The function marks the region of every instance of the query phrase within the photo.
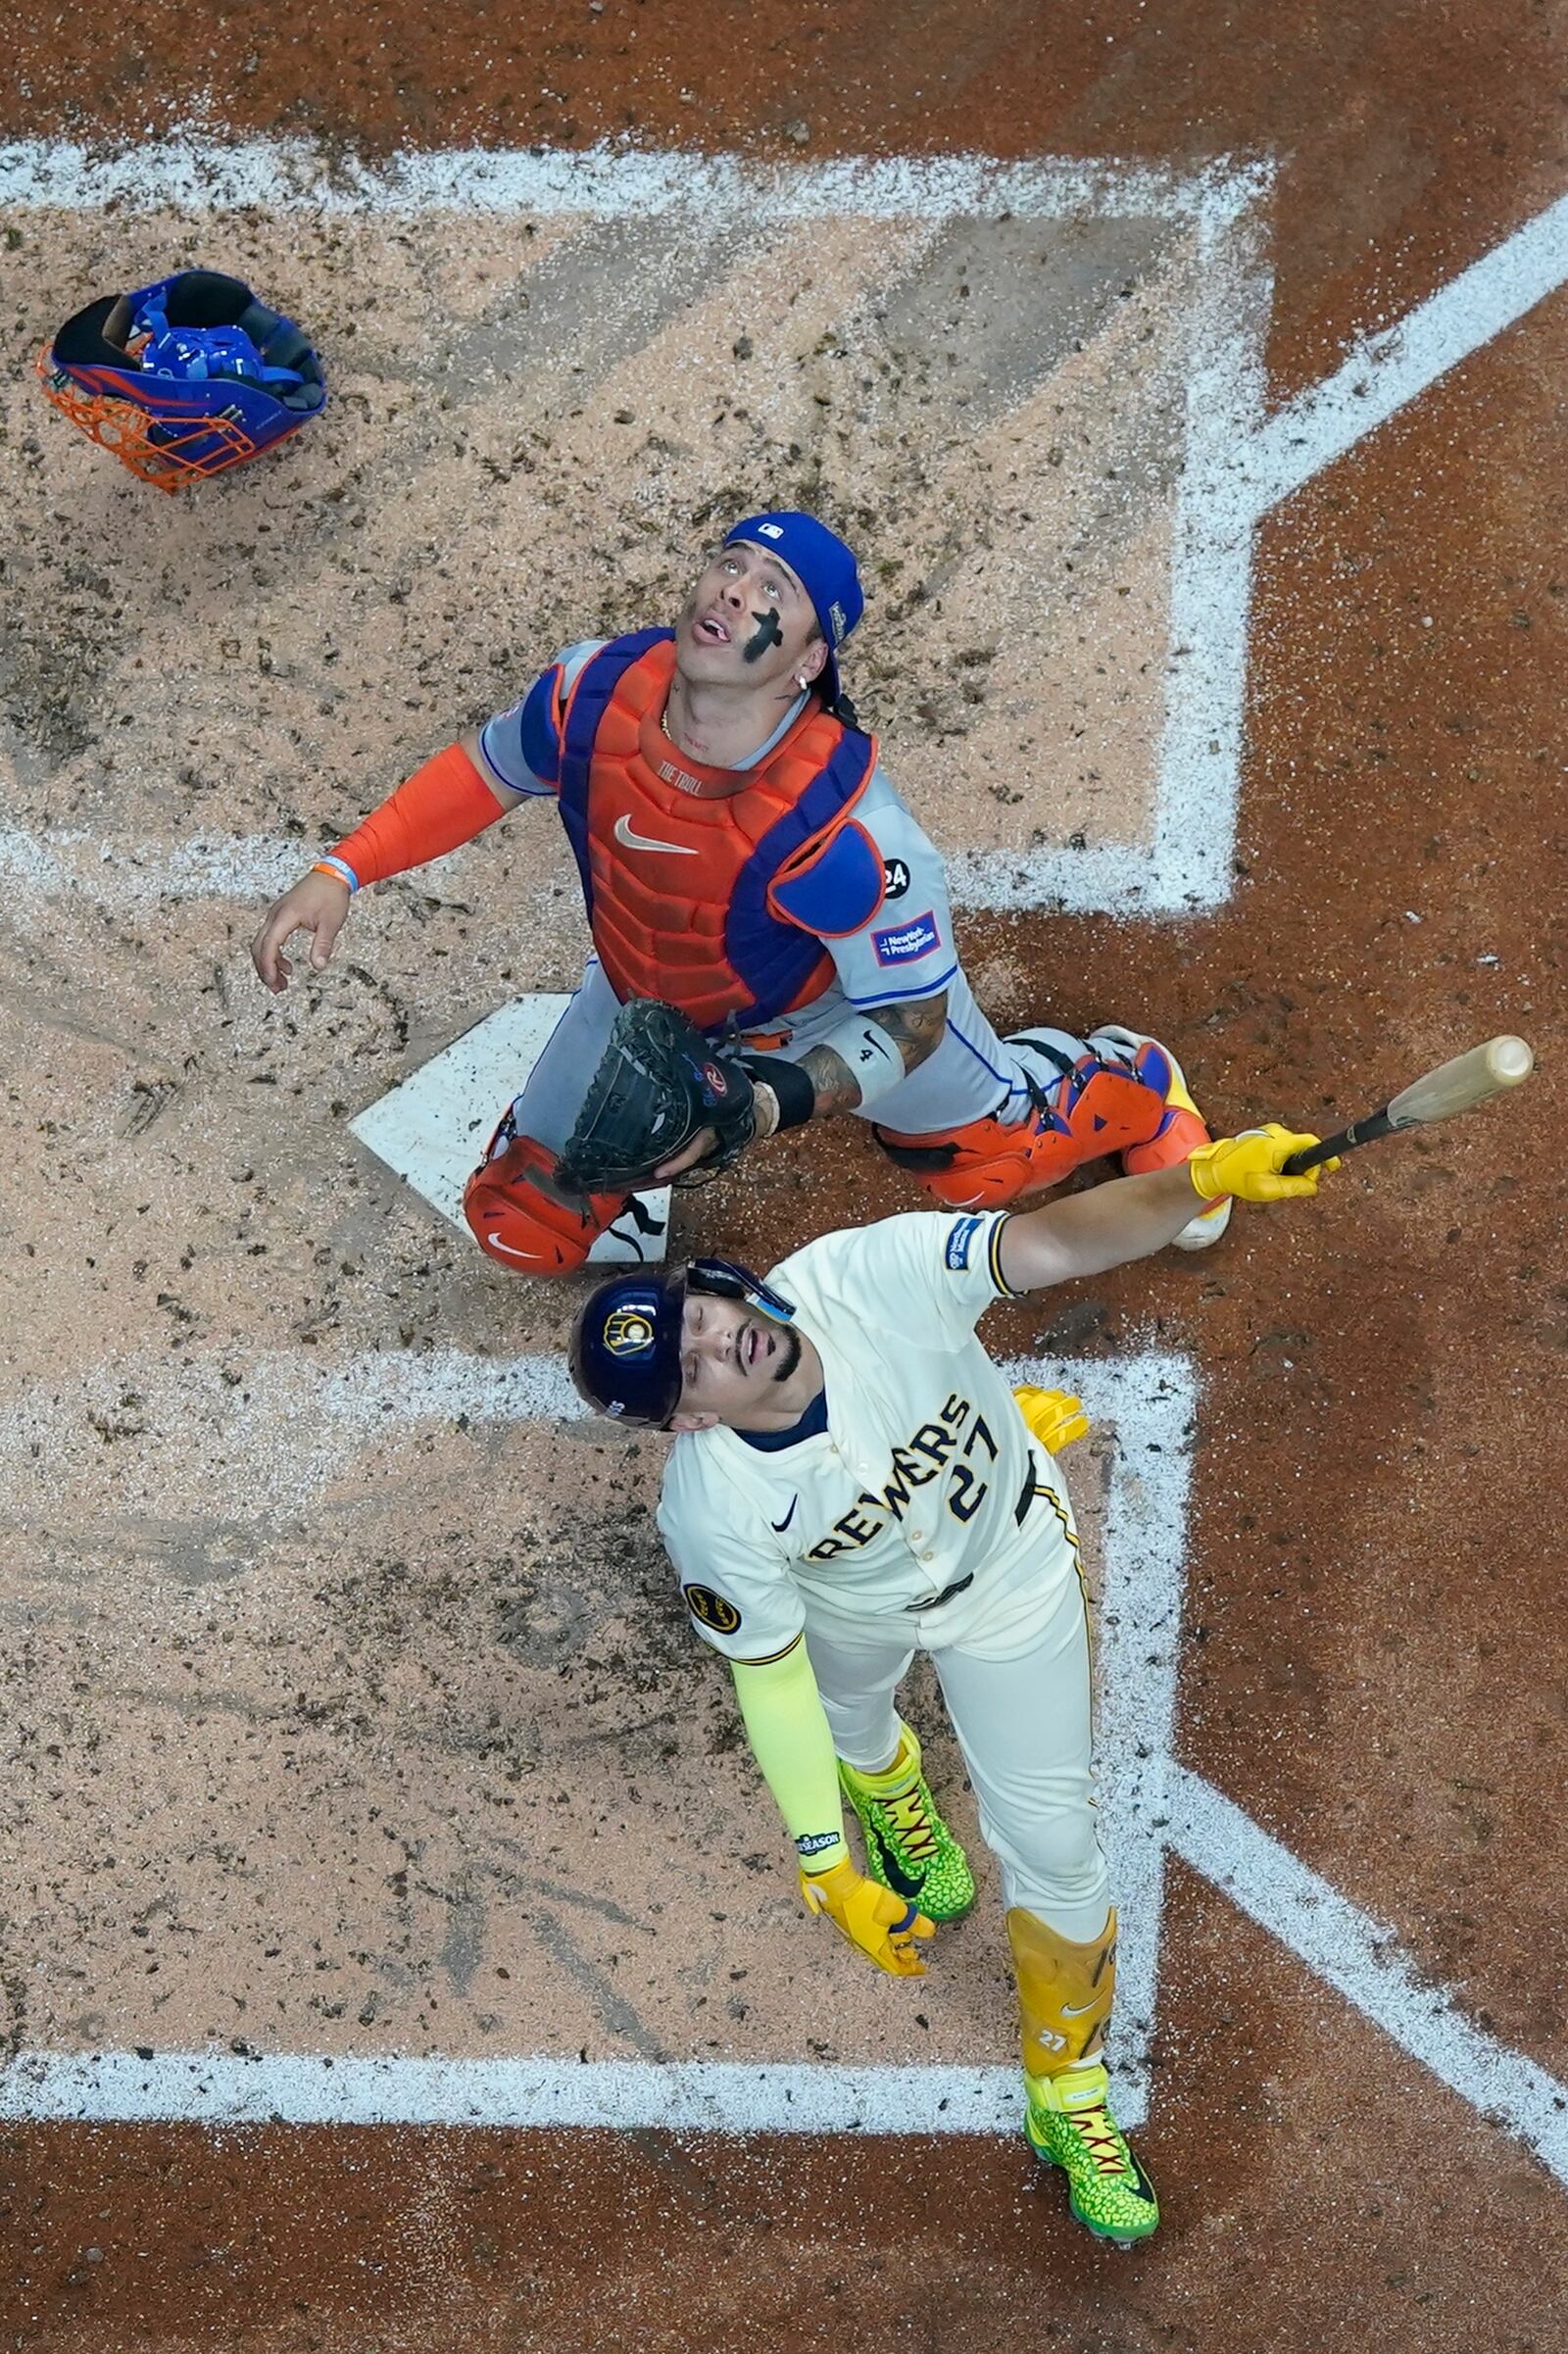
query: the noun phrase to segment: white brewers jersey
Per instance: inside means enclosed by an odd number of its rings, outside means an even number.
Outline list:
[[[699,1633],[726,1657],[761,1663],[785,1651],[816,1616],[896,1625],[926,1647],[953,1643],[998,1659],[1021,1654],[1076,1571],[1074,1520],[1051,1457],[1030,1438],[1005,1378],[974,1335],[976,1319],[1007,1291],[997,1260],[998,1239],[1007,1213],[913,1212],[821,1237],[780,1263],[766,1280],[795,1305],[797,1326],[815,1345],[824,1365],[827,1430],[765,1452],[725,1427],[678,1435],[665,1469],[658,1523]]]

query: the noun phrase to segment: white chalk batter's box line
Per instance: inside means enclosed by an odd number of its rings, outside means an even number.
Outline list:
[[[464,148],[402,152],[374,165],[338,153],[329,159],[310,140],[278,138],[242,141],[150,141],[121,148],[56,140],[0,141],[0,204],[64,212],[173,210],[195,213],[303,209],[343,218],[442,214],[516,218],[581,214],[600,221],[687,213],[699,221],[787,222],[854,217],[946,222],[960,216],[1074,219],[1104,213],[1221,226],[1247,213],[1273,184],[1270,164],[1220,159],[1197,172],[1170,166],[1060,158],[1008,161],[976,155],[842,158],[773,166],[733,155],[658,150],[609,140],[584,150]]]
[[[1121,2114],[1133,2125],[1147,2117],[1166,1854],[1174,1854],[1212,1883],[1339,1995],[1471,2105],[1514,2134],[1568,2185],[1568,2086],[1465,2019],[1446,1990],[1424,1983],[1388,1929],[1350,1902],[1173,1754],[1191,1456],[1200,1405],[1196,1372],[1187,1357],[1152,1350],[1115,1362],[1011,1363],[1008,1376],[1077,1389],[1095,1423],[1113,1429],[1098,1625],[1103,1826],[1122,1922],[1115,2054]],[[707,2133],[995,2133],[1017,2129],[1018,2077],[1011,2067],[611,2062],[572,2064],[545,2054],[492,2060],[209,2051],[20,2052],[0,2075],[0,2120],[649,2128]],[[346,1453],[363,1437],[452,1418],[514,1422],[581,1414],[556,1357],[484,1362],[445,1351],[360,1359],[333,1371],[280,1356],[252,1385],[279,1413],[290,1369],[300,1422],[335,1427]],[[191,1403],[208,1415],[205,1386],[195,1380]],[[164,1446],[180,1442],[160,1420]]]

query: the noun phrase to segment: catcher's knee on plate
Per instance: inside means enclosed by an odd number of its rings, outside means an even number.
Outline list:
[[[512,1132],[510,1112],[495,1133],[488,1156],[466,1181],[463,1203],[465,1216],[482,1251],[514,1272],[547,1277],[574,1272],[584,1264],[595,1242],[626,1208],[624,1194],[568,1195],[553,1184],[558,1157],[535,1140]]]
[[[1058,1184],[1083,1163],[1150,1142],[1165,1116],[1168,1067],[1163,1056],[1149,1058],[1149,1068],[1116,1066],[1091,1052],[1066,1068],[1053,1085],[1038,1090],[1025,1117],[1011,1124],[993,1114],[938,1135],[902,1135],[877,1127],[874,1132],[883,1151],[939,1202],[950,1207],[1002,1207],[1027,1193]]]

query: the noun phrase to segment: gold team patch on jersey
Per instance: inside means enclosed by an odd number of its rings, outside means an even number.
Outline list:
[[[742,1614],[728,1599],[705,1586],[690,1583],[682,1588],[683,1596],[691,1612],[701,1623],[724,1635],[734,1634],[742,1624]]]

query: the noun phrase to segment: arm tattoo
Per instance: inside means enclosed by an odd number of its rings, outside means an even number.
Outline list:
[[[877,1026],[898,1049],[906,1077],[928,1057],[943,1037],[947,1019],[948,994],[944,991],[926,1000],[867,1009],[863,1017]],[[816,1094],[812,1117],[824,1117],[852,1110],[862,1101],[859,1082],[840,1055],[831,1046],[819,1045],[803,1055],[798,1066],[810,1077]]]

